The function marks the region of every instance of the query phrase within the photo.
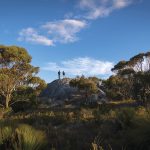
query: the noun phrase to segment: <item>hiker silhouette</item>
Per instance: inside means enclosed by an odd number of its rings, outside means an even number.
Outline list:
[[[63,73],[63,79],[65,76],[65,72],[63,70],[62,75]]]
[[[60,77],[61,73],[59,69],[58,74],[58,78],[60,81]]]

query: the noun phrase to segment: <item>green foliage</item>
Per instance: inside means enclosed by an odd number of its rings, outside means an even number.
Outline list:
[[[122,109],[116,112],[117,120],[119,124],[120,124],[122,129],[124,129],[131,126],[134,120],[135,116],[135,112],[134,108],[122,108]]]
[[[40,149],[44,144],[45,146],[45,134],[43,132],[39,131],[38,131],[27,125],[21,125],[15,130],[17,137],[18,141],[17,142],[15,138],[15,142],[17,143],[13,143],[14,150],[20,149],[21,148],[23,150],[39,150],[37,149],[41,150]]]
[[[0,135],[0,145],[4,144],[5,141],[9,139],[10,139],[10,138],[12,135],[13,131],[11,127],[9,126],[3,126],[5,127],[1,127],[0,130],[1,130]]]
[[[44,149],[46,142],[46,137],[44,133],[44,132],[36,130],[30,126],[28,125],[23,124],[16,127],[10,126],[5,126],[1,127],[0,138],[0,148],[2,148],[4,150],[10,149],[15,150],[39,150]]]
[[[109,98],[114,100],[118,99],[122,100],[123,99],[135,99],[139,101],[139,100],[143,102],[143,104],[147,104],[150,98],[150,52],[146,52],[148,53],[140,53],[134,56],[127,61],[121,61],[116,64],[112,70],[113,71],[118,74],[112,76],[107,80],[103,83],[105,83],[105,91],[107,95]]]
[[[12,101],[14,102],[18,100],[23,101],[29,100],[27,101],[32,100],[36,99],[35,98],[35,96],[34,89],[32,87],[26,86],[22,86],[20,87],[15,91],[13,93]]]
[[[141,72],[137,73],[134,77],[134,87],[133,85],[134,89],[134,95],[135,99],[139,100],[144,102],[144,104],[149,103],[150,95],[150,72]]]
[[[39,68],[31,65],[31,57],[25,49],[20,47],[14,46],[0,46],[0,95],[1,95],[3,99],[1,101],[5,106],[7,108],[9,107],[10,103],[12,100],[12,96],[18,89],[19,88],[23,86],[32,86],[34,90],[35,95],[38,96],[42,88],[44,87],[45,83],[44,81],[37,77],[34,76],[38,73]]]
[[[129,62],[123,60],[119,62],[113,67],[115,68],[112,68],[112,71],[116,71],[124,69],[124,68],[128,63]]]
[[[97,83],[97,79],[95,78],[86,78],[82,76],[83,77],[72,79],[70,82],[70,86],[75,87],[76,87],[80,90],[78,91],[84,91],[86,101],[89,96],[90,95],[98,92]]]
[[[112,76],[104,82],[105,86],[105,91],[109,99],[116,100],[130,99],[132,96],[132,92],[131,94],[132,90],[131,91],[132,87],[132,82],[130,82],[127,78],[123,78],[119,76],[115,75],[117,76]]]

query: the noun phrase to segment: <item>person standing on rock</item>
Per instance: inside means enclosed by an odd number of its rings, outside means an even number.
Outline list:
[[[65,76],[65,72],[63,70],[62,75],[63,73],[63,79]]]
[[[59,69],[58,74],[58,78],[60,81],[60,77],[61,73]]]

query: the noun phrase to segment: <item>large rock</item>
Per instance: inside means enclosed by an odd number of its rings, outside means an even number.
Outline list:
[[[47,87],[41,94],[41,100],[45,100],[43,101],[48,102],[52,105],[50,106],[61,106],[65,103],[63,102],[68,102],[74,105],[79,105],[84,100],[84,96],[81,90],[80,93],[77,88],[74,88],[69,85],[69,83],[71,79],[69,78],[65,78],[60,80],[59,79],[55,80],[47,85]],[[98,103],[107,102],[106,95],[98,86],[98,91],[100,91],[96,94],[93,94],[88,98],[87,103],[94,103],[94,102]]]
[[[47,88],[41,93],[41,97],[43,97],[53,100],[61,100],[70,99],[72,95],[76,93],[77,91],[77,89],[72,87],[70,87],[69,83],[71,79],[67,78],[63,78],[65,79],[62,79],[58,80],[60,79],[55,80],[47,85]]]

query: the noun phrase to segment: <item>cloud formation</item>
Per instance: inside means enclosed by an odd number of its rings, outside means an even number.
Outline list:
[[[92,76],[100,76],[98,75],[104,76],[108,76],[112,74],[111,69],[112,67],[113,69],[114,63],[112,62],[106,61],[102,61],[95,59],[87,57],[82,57],[78,58],[75,58],[71,60],[63,61],[59,64],[58,64],[54,62],[50,62],[44,67],[41,69],[53,72],[58,72],[58,70],[64,70],[68,75],[73,76],[79,75]]]
[[[84,18],[89,19],[96,19],[100,17],[104,17],[109,15],[112,11],[126,7],[134,2],[134,0],[80,0],[79,5],[80,9],[86,12],[85,13],[83,16]]]
[[[76,34],[86,27],[87,25],[85,21],[83,20],[69,19],[65,19],[63,20],[52,22],[48,22],[40,26],[38,30],[45,34],[42,35],[38,34],[38,32],[33,28],[29,28],[23,29],[19,32],[19,36],[18,40],[20,41],[24,41],[32,43],[39,44],[47,46],[51,46],[54,45],[59,42],[60,43],[67,43],[74,42],[78,40],[78,38]]]
[[[47,46],[52,46],[53,44],[53,40],[51,40],[44,36],[43,35],[39,35],[37,31],[35,29],[31,28],[25,28],[27,29],[23,29],[19,32],[19,36],[18,40],[20,41],[24,41],[32,43],[39,44]]]
[[[86,25],[87,25],[85,21],[81,20],[69,19],[65,19],[63,20],[52,22],[48,22],[42,26],[43,28],[47,30],[48,34],[52,36],[54,42],[66,43],[73,42],[79,39],[77,37],[76,35],[79,31],[86,27]]]
[[[56,21],[52,21],[45,23],[36,29],[32,28],[30,28],[22,29],[19,34],[19,40],[42,45],[49,46],[56,45],[56,43],[71,43],[76,41],[79,39],[77,35],[81,30],[87,27],[88,23],[92,20],[97,19],[101,17],[105,17],[109,15],[114,11],[117,10],[124,8],[132,4],[136,1],[140,1],[138,0],[79,0],[78,3],[79,8],[80,12],[80,15],[76,16],[71,12],[65,16],[69,19],[64,19]],[[41,34],[37,33],[39,32],[43,34]],[[74,19],[77,18],[79,19]]]

